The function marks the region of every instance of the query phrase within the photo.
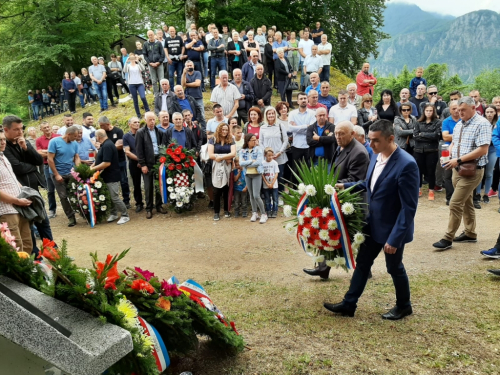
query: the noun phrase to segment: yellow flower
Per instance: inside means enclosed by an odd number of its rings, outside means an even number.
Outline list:
[[[125,298],[124,298],[120,300],[116,306],[118,310],[124,314],[123,321],[124,319],[124,325],[127,327],[131,328],[135,326],[136,326],[136,322],[138,313],[136,307],[129,301]]]
[[[190,293],[186,291],[182,290],[183,293],[188,297],[190,297]]]

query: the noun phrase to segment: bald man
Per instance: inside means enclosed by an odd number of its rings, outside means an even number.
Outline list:
[[[318,92],[320,91],[320,77],[318,73],[312,73],[309,77],[309,79],[311,84],[305,89],[306,95],[307,93],[308,95],[310,90],[314,90]]]

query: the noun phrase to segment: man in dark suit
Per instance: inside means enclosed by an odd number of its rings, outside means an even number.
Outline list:
[[[154,103],[154,113],[158,116],[161,111],[165,111],[170,112],[170,108],[168,108],[168,101],[175,97],[175,93],[170,89],[170,84],[168,79],[164,79],[160,80],[161,89],[162,89],[159,93],[155,94]]]
[[[365,179],[370,161],[366,148],[357,141],[354,137],[354,125],[349,121],[344,121],[333,127],[336,141],[338,145],[333,156],[333,165],[338,176],[337,183],[343,183],[360,181]],[[323,279],[327,279],[329,275],[330,270],[325,261],[318,264],[318,267],[311,269],[303,269],[304,272],[312,276],[319,276]],[[326,113],[326,109],[319,108],[320,113]]]
[[[367,191],[369,210],[367,222],[364,231],[366,238],[365,242],[361,245],[356,261],[356,268],[352,277],[350,287],[342,302],[335,304],[325,303],[324,307],[330,311],[348,316],[354,316],[358,300],[365,288],[370,270],[376,258],[382,249],[384,250],[387,269],[392,277],[396,292],[396,306],[382,316],[383,319],[398,320],[412,313],[409,282],[402,260],[405,244],[413,241],[414,219],[418,203],[419,187],[419,170],[413,157],[399,148],[394,142],[394,131],[393,124],[386,120],[378,120],[370,126],[369,136],[372,149],[378,156],[371,159],[366,180],[358,182],[340,183],[336,187],[341,189],[355,186],[354,191]]]
[[[323,108],[319,108],[316,112],[316,122],[313,124],[308,126],[307,131],[306,139],[309,147],[308,152],[308,156],[312,164],[316,165],[321,157],[327,160],[329,167],[331,166],[333,155],[337,147],[337,143],[334,132],[335,127],[332,123],[328,122],[328,116],[326,110]]]

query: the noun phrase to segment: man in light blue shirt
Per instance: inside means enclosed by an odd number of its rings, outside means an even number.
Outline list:
[[[285,56],[288,49],[289,45],[287,41],[286,40],[282,40],[282,34],[279,30],[275,35],[276,40],[274,41],[272,46],[273,50],[273,60],[274,60],[278,59],[277,50],[279,48],[283,48],[285,53]]]
[[[83,136],[83,130],[82,126],[78,125],[74,125],[79,128],[78,133],[78,135],[76,141],[78,144],[78,154],[80,158],[81,161],[86,164],[91,165],[93,164],[94,160],[89,157],[89,151],[92,150],[96,151],[95,147],[90,140],[90,138],[84,137]],[[95,158],[95,153],[94,156]]]
[[[306,56],[306,57],[304,61],[304,66],[303,70],[304,74],[309,74],[315,72],[319,74],[321,74],[323,63],[321,58],[317,53],[319,48],[315,45],[311,47],[311,55]]]
[[[213,107],[213,112],[215,116],[215,117],[208,121],[207,124],[206,131],[207,135],[207,139],[209,139],[213,137],[216,130],[218,126],[221,122],[228,123],[228,119],[224,115],[222,106],[219,104],[215,104]]]

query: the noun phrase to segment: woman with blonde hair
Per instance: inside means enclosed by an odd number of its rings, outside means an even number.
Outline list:
[[[360,107],[358,111],[358,124],[364,128],[366,134],[368,134],[369,127],[373,122],[377,120],[377,109],[373,105],[373,99],[370,94],[366,94],[362,96]]]

